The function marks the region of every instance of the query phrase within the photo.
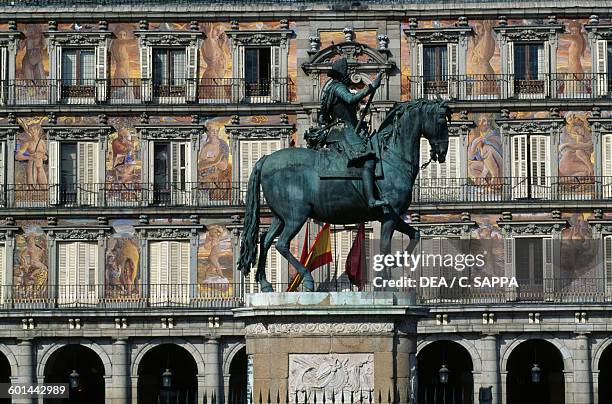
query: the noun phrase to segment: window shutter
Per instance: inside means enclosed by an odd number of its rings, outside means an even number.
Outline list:
[[[186,49],[186,55],[187,59],[186,68],[186,72],[185,76],[186,80],[186,99],[188,102],[192,102],[196,101],[196,97],[198,64],[198,48],[195,46],[188,46]]]
[[[282,257],[276,248],[274,243],[269,250],[266,257],[266,276],[268,281],[274,286],[275,290],[279,291],[283,288],[282,281],[282,268],[281,261]]]
[[[159,294],[159,280],[161,269],[161,259],[160,261],[161,247],[160,242],[149,242],[149,286],[150,284],[149,295],[150,303],[157,303]]]
[[[508,59],[507,63],[508,75],[506,79],[507,81],[507,92],[508,92],[507,96],[510,97],[514,96],[514,42],[507,42],[507,55]]]
[[[550,154],[549,147],[549,140],[548,136],[540,135],[530,135],[531,161],[531,174],[532,178],[530,180],[533,186],[533,192],[535,197],[545,197],[550,186],[550,175],[549,171],[550,167],[549,158]]]
[[[607,77],[608,73],[608,54],[607,50],[608,46],[608,40],[596,40],[596,61],[597,85],[597,89],[596,94],[599,96],[603,96],[607,95],[608,91],[607,85],[608,79]]]
[[[55,68],[55,77],[51,77],[55,79],[55,81],[50,83],[52,87],[50,91],[51,97],[55,97],[55,103],[61,99],[61,93],[62,89],[61,82],[64,77],[62,69],[63,59],[62,50],[62,46],[56,46],[55,51],[56,58],[55,61],[55,66],[50,66],[51,69]]]
[[[8,47],[0,47],[0,105],[6,104],[8,95]]]
[[[424,137],[420,137],[420,166],[422,166],[428,162],[430,158],[430,148],[428,140]],[[426,185],[429,179],[435,176],[432,169],[433,165],[431,164],[425,168],[420,170],[419,176],[421,180],[421,185]]]
[[[6,260],[7,256],[6,251],[6,244],[0,244],[0,303],[4,304],[6,284],[5,282],[6,264]]]
[[[448,65],[448,76],[446,79],[448,83],[448,95],[451,99],[457,97],[458,70],[458,44],[454,43],[447,43]]]
[[[141,79],[142,80],[141,85],[141,92],[142,101],[146,102],[150,102],[152,98],[152,49],[150,46],[142,45],[140,48]]]
[[[77,180],[79,192],[79,203],[82,205],[96,206],[97,198],[98,160],[98,148],[99,146],[97,142],[79,142],[77,145]]]
[[[554,271],[553,260],[553,242],[552,238],[545,238],[542,240],[543,244],[543,258],[544,266],[543,270],[544,288],[545,297],[548,301],[554,297],[555,285]]]
[[[527,192],[527,167],[527,135],[514,135],[512,139],[512,194],[514,198],[518,198],[525,197]]]
[[[60,304],[65,302],[67,290],[66,289],[68,280],[67,277],[68,250],[68,243],[58,243],[58,299]]]
[[[240,140],[240,178],[241,190],[246,190],[247,183],[251,172],[258,160],[265,155],[270,154],[280,149],[280,140],[274,139],[270,139],[268,140]]]
[[[516,272],[513,265],[514,263],[514,238],[505,238],[504,241],[504,251],[506,271],[505,276],[511,277],[516,276]]]
[[[100,45],[95,48],[96,70],[96,102],[105,102],[107,99],[108,61],[108,50],[105,40]]]
[[[49,143],[48,160],[49,168],[49,176],[48,180],[49,186],[49,198],[50,204],[57,204],[59,200],[59,159],[59,141],[50,140]]]
[[[173,142],[171,145],[171,175],[173,203],[178,204],[182,204],[186,203],[190,194],[189,191],[190,185],[190,163],[189,142]]]
[[[414,80],[413,83],[413,99],[417,99],[424,96],[423,90],[424,82],[423,49],[423,43],[418,43],[415,47],[416,54],[414,58],[415,63],[413,75]]]
[[[607,235],[603,237],[604,245],[604,266],[605,288],[606,300],[610,300],[612,296],[612,235]]]
[[[245,95],[246,82],[245,81],[245,71],[246,67],[245,62],[245,46],[238,46],[238,65],[237,72],[238,76],[234,78],[233,95],[234,101],[240,102],[244,99]]]
[[[148,194],[147,200],[149,204],[153,204],[154,200],[154,192],[155,194],[154,185],[154,169],[155,165],[154,160],[155,162],[154,150],[155,142],[149,140],[147,143],[148,152],[147,156],[148,162],[148,167],[146,168],[147,172],[148,178],[147,184],[145,184]]]
[[[283,101],[285,92],[285,87],[282,82],[285,78],[281,78],[281,48],[278,46],[271,46],[271,82],[270,84],[271,88],[272,102],[279,102]]]
[[[0,141],[0,206],[6,206],[7,201],[5,200],[5,196],[7,192],[7,186],[5,181],[6,175],[6,144],[5,142]]]
[[[549,94],[548,78],[550,59],[550,48],[547,42],[542,45],[538,45],[537,52],[537,69],[538,75],[537,79],[544,82],[544,94],[547,95]]]
[[[63,305],[68,304],[73,304],[77,302],[79,286],[77,276],[77,271],[79,266],[78,253],[79,242],[60,242],[58,246],[58,303]]]
[[[604,197],[608,198],[612,196],[612,134],[603,134],[602,137],[602,173],[603,177],[602,179],[603,193]]]

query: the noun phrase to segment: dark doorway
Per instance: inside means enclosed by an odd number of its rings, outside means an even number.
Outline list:
[[[138,404],[195,404],[197,397],[197,364],[188,351],[178,345],[164,344],[156,347],[147,352],[140,363],[138,371]],[[171,384],[165,388],[162,384],[162,376],[167,368],[171,374]]]
[[[238,404],[242,403],[246,403],[247,395],[247,361],[246,348],[242,348],[234,356],[230,365],[230,371],[229,392],[228,396],[229,402]]]
[[[599,374],[598,385],[598,403],[603,404],[612,403],[612,385],[609,380],[612,380],[612,345],[609,345],[604,351],[599,360],[598,365]]]
[[[7,358],[2,354],[0,354],[0,383],[4,383],[9,384],[11,383],[10,376],[11,378],[11,367],[9,362]],[[11,404],[11,398],[4,398],[0,400],[0,404]]]
[[[45,399],[43,403],[54,404],[79,404],[83,403],[92,404],[104,404],[105,400],[104,369],[103,363],[97,354],[91,349],[81,345],[68,345],[59,349],[51,355],[45,367],[45,383],[61,383],[68,384],[70,375],[74,370],[78,375],[78,386],[74,388],[69,388],[69,398],[65,399]]]
[[[472,374],[473,366],[471,357],[468,351],[457,343],[450,341],[436,341],[426,346],[417,356],[418,370],[418,403],[423,404],[471,404],[473,400],[473,378]],[[444,384],[441,375],[443,367],[448,371],[448,379]]]
[[[549,342],[542,340],[530,340],[522,343],[511,352],[507,367],[507,404],[523,404],[527,403],[550,404],[565,404],[563,365],[562,356],[555,346]],[[534,380],[534,368],[536,364],[540,371],[539,383]]]

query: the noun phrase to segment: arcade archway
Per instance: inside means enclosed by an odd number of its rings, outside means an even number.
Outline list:
[[[599,359],[598,366],[599,373],[598,384],[598,404],[612,403],[612,383],[609,382],[612,380],[612,343],[605,348]]]
[[[424,347],[417,356],[418,370],[418,403],[427,404],[471,404],[473,396],[473,364],[472,359],[468,351],[458,343],[450,341],[435,341]]]
[[[246,402],[247,396],[247,360],[246,347],[242,347],[233,357],[230,366],[230,371],[229,390],[227,396],[230,403],[241,403]]]
[[[562,355],[554,345],[544,340],[535,339],[522,342],[510,353],[506,370],[508,371],[506,384],[507,398],[507,404],[523,404],[531,402],[541,404],[565,404],[564,368]]]
[[[10,376],[11,378],[11,366],[9,361],[5,355],[0,353],[0,383],[4,383],[11,384]],[[0,400],[0,404],[11,404],[11,398],[4,398]]]
[[[69,388],[69,398],[63,399],[45,399],[44,403],[80,404],[78,403],[97,404],[104,404],[105,400],[104,366],[102,361],[98,355],[90,348],[80,345],[66,345],[52,353],[47,361],[44,371],[45,383],[62,383],[69,384],[72,379],[75,384]]]
[[[187,404],[195,404],[197,400],[197,363],[186,349],[174,344],[162,344],[149,350],[143,357],[138,368],[138,404],[172,404],[176,403]]]

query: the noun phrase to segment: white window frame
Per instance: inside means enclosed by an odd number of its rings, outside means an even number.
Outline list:
[[[554,299],[555,286],[554,267],[554,237],[551,235],[546,235],[537,234],[533,235],[514,235],[513,237],[505,239],[505,263],[511,265],[512,273],[510,276],[517,277],[516,258],[515,260],[516,248],[515,243],[516,239],[523,239],[527,238],[532,239],[542,239],[542,245],[543,261],[542,276],[543,282],[542,287],[543,299],[548,301]],[[519,283],[519,290],[521,286]]]
[[[288,286],[286,281],[282,281],[287,278],[283,273],[283,268],[288,268],[287,260],[280,254],[276,248],[276,243],[275,241],[267,252],[265,270],[266,278],[272,285],[276,292],[285,292]],[[252,270],[248,276],[248,285],[246,285],[246,293],[260,293],[260,286],[255,279],[256,270]]]
[[[63,306],[94,305],[98,303],[100,286],[97,282],[92,285],[90,282],[90,271],[94,270],[94,279],[99,279],[99,246],[97,241],[57,241],[57,252],[58,301],[58,304]],[[64,263],[68,267],[62,267]],[[86,277],[86,279],[81,279],[81,277]]]
[[[527,197],[527,180],[531,186],[531,196],[534,198],[545,198],[551,195],[551,169],[550,165],[551,155],[550,135],[542,133],[538,134],[513,134],[510,139],[511,151],[510,155],[511,167],[511,177],[512,195],[514,199]],[[527,164],[532,164],[531,177],[527,177],[528,171]],[[531,156],[527,156],[527,142],[530,142],[530,146]],[[536,164],[536,171],[541,171],[542,167],[544,168],[544,173],[539,172],[533,173],[534,164]],[[542,145],[544,148],[544,161],[542,161],[541,150]],[[518,151],[520,158],[516,159]]]
[[[238,162],[240,175],[239,180],[241,193],[245,195],[249,177],[257,161],[265,155],[268,155],[282,148],[282,144],[281,139],[271,139],[267,138],[263,139],[257,138],[251,138],[247,139],[242,139],[238,140],[239,146]]]
[[[602,234],[603,254],[603,261],[604,289],[605,297],[606,301],[612,301],[612,234]]]
[[[464,165],[463,159],[461,135],[450,135],[449,139],[448,152],[444,163],[439,163],[433,162],[423,169],[419,170],[418,182],[420,189],[420,198],[431,198],[432,202],[439,201],[459,200],[461,197],[461,172]],[[421,137],[420,142],[420,154],[419,168],[429,161],[430,157],[430,147],[429,142],[425,137]]]
[[[601,136],[601,165],[602,181],[601,179],[603,198],[612,198],[612,133],[602,133]]]
[[[191,296],[190,285],[194,283],[191,277],[191,242],[187,239],[182,240],[149,240],[148,245],[149,271],[149,301],[151,305],[162,304],[179,304],[184,305],[189,304]],[[173,275],[178,278],[172,279]]]
[[[171,197],[169,202],[173,205],[182,205],[189,204],[192,199],[192,193],[194,180],[192,177],[192,164],[198,164],[192,160],[192,142],[189,140],[160,140],[158,141],[148,141],[148,158],[149,182],[151,185],[151,189],[149,193],[149,203],[154,204],[154,190],[152,189],[154,181],[154,150],[156,143],[165,143],[169,144],[170,153],[169,157],[170,171],[170,175],[169,180]],[[180,158],[181,148],[185,154],[185,167],[181,171],[180,162]],[[185,185],[184,190],[174,186],[184,180]],[[184,170],[184,174],[180,172]],[[183,174],[186,178],[182,178]]]
[[[97,206],[99,199],[99,193],[103,190],[95,184],[101,184],[100,178],[101,176],[100,170],[103,165],[100,161],[100,144],[96,141],[68,141],[64,142],[56,140],[49,140],[49,180],[50,204],[58,204],[63,203],[60,198],[58,192],[61,188],[60,178],[61,148],[62,143],[77,143],[77,190],[77,205]]]

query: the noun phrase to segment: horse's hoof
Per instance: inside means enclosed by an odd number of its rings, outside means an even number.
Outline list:
[[[304,282],[303,283],[305,291],[309,292],[313,292],[314,290],[314,280],[312,279],[306,279],[302,281]]]
[[[270,292],[274,292],[274,290],[271,284],[269,284],[261,287],[261,292],[267,293]]]
[[[416,240],[420,240],[421,238],[420,231],[416,231],[414,235],[414,238],[412,239]]]

